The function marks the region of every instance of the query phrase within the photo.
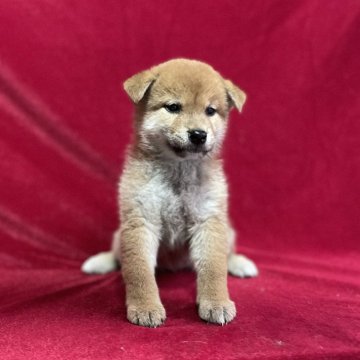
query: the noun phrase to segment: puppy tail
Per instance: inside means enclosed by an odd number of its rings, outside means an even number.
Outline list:
[[[117,270],[119,266],[119,264],[113,251],[107,252],[102,252],[96,255],[90,257],[82,264],[81,269],[83,273],[90,274],[105,274]]]

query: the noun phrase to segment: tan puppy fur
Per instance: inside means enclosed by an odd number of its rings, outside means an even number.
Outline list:
[[[115,233],[111,252],[99,254],[87,260],[82,268],[85,273],[104,273],[114,270],[120,262],[126,290],[127,318],[134,324],[152,327],[158,326],[166,319],[165,310],[161,302],[155,278],[155,266],[173,270],[193,266],[197,273],[197,300],[199,315],[205,321],[220,324],[229,323],[236,315],[235,304],[230,300],[227,285],[227,273],[242,277],[258,275],[255,263],[245,257],[234,253],[234,232],[230,226],[228,218],[228,192],[220,155],[220,150],[226,130],[228,113],[235,106],[240,112],[245,101],[245,94],[230,81],[225,79],[210,66],[199,61],[176,59],[164,63],[133,76],[124,83],[125,90],[136,106],[135,127],[135,138],[129,149],[120,182],[119,193],[121,228]]]

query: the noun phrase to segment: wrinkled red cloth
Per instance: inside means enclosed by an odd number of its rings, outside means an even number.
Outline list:
[[[301,1],[138,1],[1,0],[0,7],[0,345],[1,359],[266,359],[360,359],[360,144],[360,4],[357,0]],[[195,58],[208,62],[246,91],[248,100],[242,115],[232,113],[224,155],[231,193],[231,216],[238,231],[238,249],[256,261],[260,270],[259,278],[244,280],[229,278],[230,293],[237,306],[238,316],[231,324],[221,327],[203,323],[197,316],[195,305],[195,276],[192,272],[159,273],[158,282],[168,317],[165,325],[156,329],[137,328],[126,321],[124,301],[124,285],[119,273],[91,277],[80,273],[80,265],[87,256],[108,248],[112,232],[117,226],[116,182],[122,166],[124,149],[130,138],[132,105],[122,89],[122,83],[129,75],[173,57]]]

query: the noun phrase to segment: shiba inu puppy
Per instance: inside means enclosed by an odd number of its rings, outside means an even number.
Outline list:
[[[229,111],[234,107],[241,111],[246,98],[245,93],[230,81],[225,79],[209,65],[195,60],[174,59],[137,74],[125,81],[124,88],[135,105],[135,132],[133,141],[129,148],[119,186],[120,228],[114,235],[112,250],[90,257],[81,268],[86,273],[104,273],[115,270],[120,265],[126,288],[127,319],[132,323],[155,328],[165,321],[166,313],[160,299],[155,277],[155,267],[175,270],[192,266],[197,274],[197,300],[199,316],[206,321],[223,325],[233,320],[236,314],[235,304],[230,300],[227,285],[227,273],[240,277],[255,277],[258,272],[254,263],[244,256],[234,253],[235,234],[228,220],[228,190],[220,156],[220,152],[226,131]]]

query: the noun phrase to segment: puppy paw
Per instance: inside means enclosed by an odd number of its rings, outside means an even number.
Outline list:
[[[198,310],[200,318],[208,322],[223,325],[228,323],[234,319],[236,315],[236,308],[234,302],[230,300],[220,301],[212,301],[206,300],[204,301],[200,301],[199,310]]]
[[[243,278],[248,277],[254,277],[258,275],[258,270],[254,262],[242,255],[235,254],[231,254],[229,257],[228,262],[228,271],[231,275]]]
[[[134,305],[129,305],[127,309],[127,317],[130,322],[134,324],[149,327],[157,327],[161,325],[165,321],[166,317],[166,313],[164,308],[161,303],[159,304],[153,304],[144,306]]]

